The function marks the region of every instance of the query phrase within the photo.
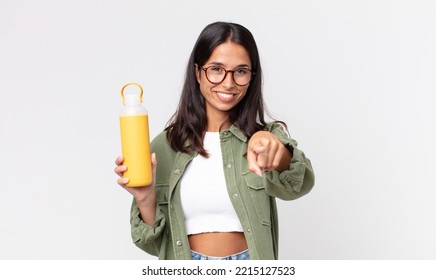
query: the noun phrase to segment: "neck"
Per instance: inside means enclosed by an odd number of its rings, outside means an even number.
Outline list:
[[[208,110],[211,109],[206,107],[207,125],[207,131],[212,132],[219,132],[230,127],[231,125],[232,124],[228,121],[229,116],[228,112],[216,110]]]
[[[229,128],[231,125],[231,123],[227,117],[225,119],[215,120],[208,119],[207,131],[210,132],[219,132]]]

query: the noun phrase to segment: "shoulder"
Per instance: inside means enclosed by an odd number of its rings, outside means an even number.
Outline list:
[[[166,131],[161,131],[151,142],[151,148],[153,152],[158,152],[160,153],[165,152],[169,152],[172,150],[170,145],[167,139],[167,135]]]
[[[270,132],[278,137],[283,144],[292,147],[292,151],[296,146],[297,148],[298,142],[291,138],[291,137],[287,128],[286,124],[282,122],[280,122],[274,121],[276,122],[271,122],[267,124],[266,129]]]
[[[286,124],[282,122],[275,121],[267,124],[266,127],[267,131],[268,131],[279,136],[288,137],[290,137],[289,134]]]
[[[160,132],[158,135],[153,138],[152,143],[154,143],[158,144],[163,142],[167,142],[166,138],[167,133],[164,129],[164,131]]]

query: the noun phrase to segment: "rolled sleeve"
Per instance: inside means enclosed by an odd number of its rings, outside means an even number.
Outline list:
[[[137,246],[150,254],[157,256],[159,252],[160,245],[162,238],[162,234],[165,228],[166,220],[165,222],[165,217],[159,206],[157,207],[156,212],[156,218],[155,222],[154,227],[144,223],[140,216],[139,210],[134,200],[131,210],[131,232],[132,240],[136,246]]]

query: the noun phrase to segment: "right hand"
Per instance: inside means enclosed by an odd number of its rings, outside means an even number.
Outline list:
[[[138,203],[139,203],[145,200],[151,199],[155,199],[155,185],[156,169],[157,165],[156,156],[154,152],[151,156],[152,170],[152,177],[153,179],[151,185],[147,186],[139,187],[129,187],[125,185],[129,182],[129,179],[124,177],[123,176],[128,167],[123,165],[124,161],[124,157],[122,155],[118,157],[115,161],[116,166],[114,171],[120,178],[117,179],[117,183],[135,197]]]

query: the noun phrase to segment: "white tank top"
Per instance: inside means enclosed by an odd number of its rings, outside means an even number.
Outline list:
[[[186,169],[181,179],[181,203],[185,218],[185,224],[188,235],[207,232],[243,232],[243,229],[228,195],[224,173],[219,132],[206,132],[204,140],[204,148],[209,154],[209,159],[199,155],[193,159]]]

